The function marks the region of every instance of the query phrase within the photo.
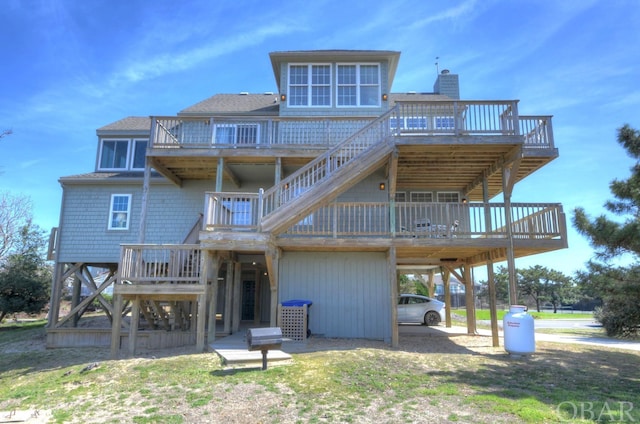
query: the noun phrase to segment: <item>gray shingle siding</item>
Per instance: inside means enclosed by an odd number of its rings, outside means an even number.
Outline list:
[[[65,185],[63,195],[64,208],[60,224],[60,239],[59,262],[114,263],[119,261],[121,243],[137,243],[142,202],[142,179],[139,184]],[[181,243],[195,223],[203,209],[205,191],[211,189],[213,183],[205,181],[187,182],[180,188],[168,184],[152,185],[149,192],[145,243]],[[108,230],[109,209],[112,194],[132,194],[129,230]]]

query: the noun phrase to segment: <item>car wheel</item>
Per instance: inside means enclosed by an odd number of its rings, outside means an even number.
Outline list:
[[[424,320],[424,324],[428,326],[435,326],[439,324],[440,322],[440,317],[438,313],[433,311],[430,311],[425,314]]]

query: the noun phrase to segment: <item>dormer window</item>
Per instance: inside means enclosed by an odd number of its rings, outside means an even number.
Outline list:
[[[143,139],[101,139],[100,146],[97,170],[102,171],[141,170],[145,168],[145,159],[147,144],[147,140]]]
[[[337,106],[380,106],[381,93],[380,88],[380,74],[379,65],[375,64],[337,64]]]
[[[288,106],[318,106],[322,107],[331,106],[331,65],[297,64],[289,66],[289,85]]]
[[[126,169],[128,152],[129,140],[103,140],[102,142],[101,155],[99,163],[99,169]]]

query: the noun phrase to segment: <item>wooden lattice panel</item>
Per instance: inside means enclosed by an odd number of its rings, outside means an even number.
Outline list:
[[[294,306],[281,306],[280,304],[278,318],[279,326],[282,331],[282,338],[289,339],[296,341],[301,341],[306,340],[307,330],[307,304],[300,307]]]

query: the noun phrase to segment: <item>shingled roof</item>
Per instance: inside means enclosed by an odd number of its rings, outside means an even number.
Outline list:
[[[107,125],[97,129],[97,133],[99,134],[102,132],[117,132],[121,133],[132,132],[144,132],[148,133],[151,128],[151,121],[150,117],[141,117],[131,116],[119,120]]]
[[[231,94],[218,94],[186,108],[179,112],[179,115],[222,114],[221,115],[227,114],[231,115],[235,114],[278,115],[279,109],[279,102],[278,94],[270,92],[260,94],[251,94],[247,93]]]

